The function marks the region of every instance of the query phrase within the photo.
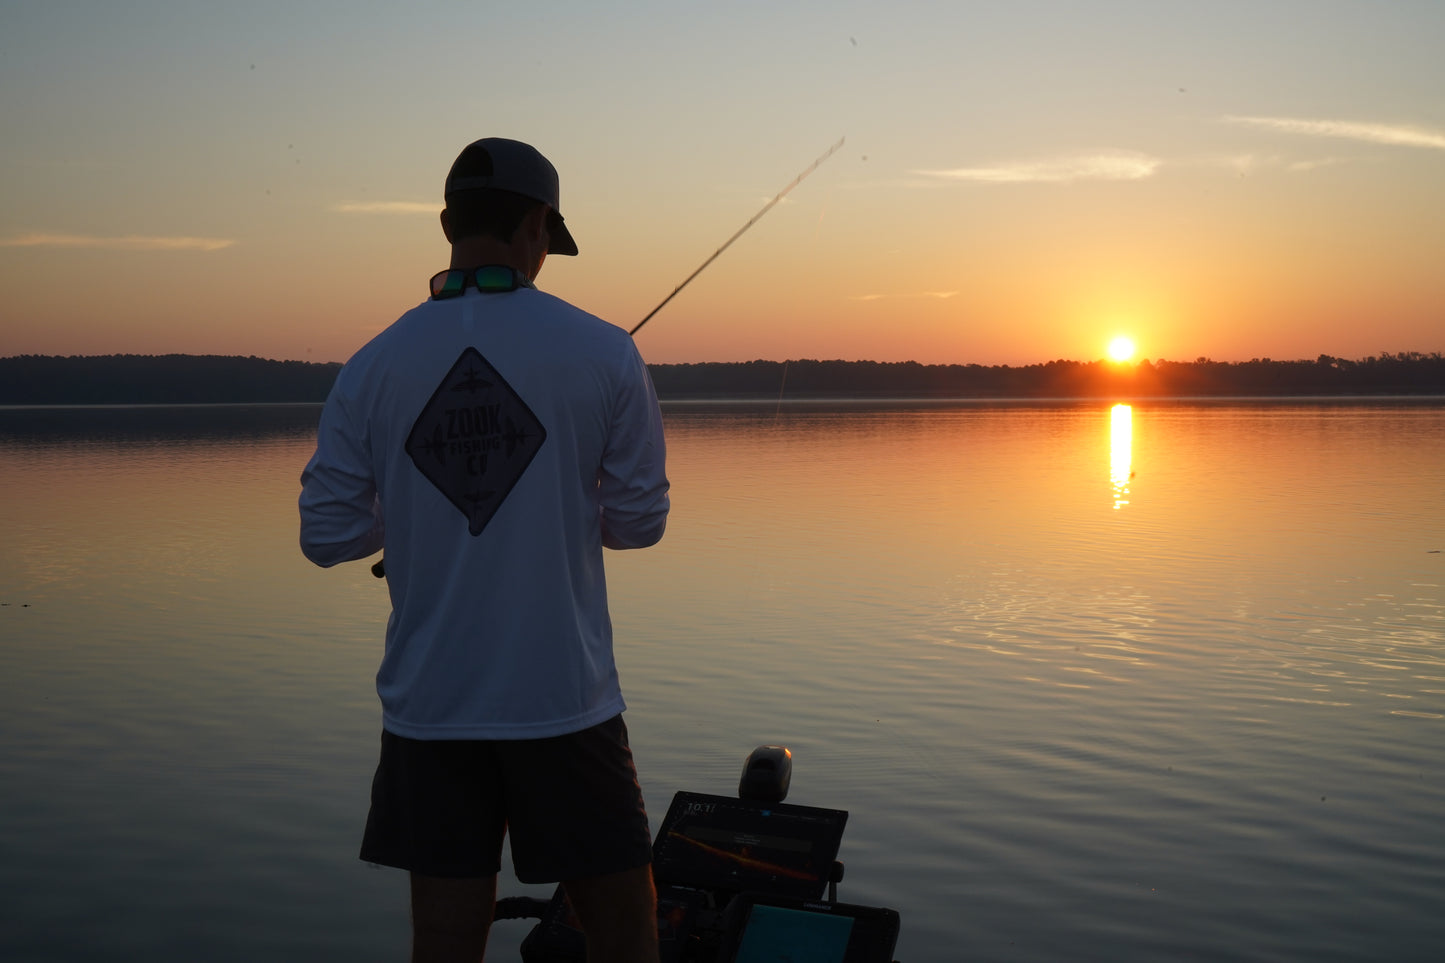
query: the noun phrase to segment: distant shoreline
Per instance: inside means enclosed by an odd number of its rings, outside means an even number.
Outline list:
[[[1138,400],[1421,398],[1445,396],[1445,354],[1408,352],[1353,360],[1321,356],[1313,360],[1226,362],[1198,359],[1193,362],[1145,361],[1135,364],[1059,361],[1024,366],[924,365],[913,362],[822,361],[812,360],[648,365],[659,396],[663,401],[707,403],[816,402],[1059,402],[1103,399]],[[324,400],[342,365],[231,356],[161,355],[113,355],[105,356],[19,356],[0,359],[0,405],[12,406],[319,403]]]

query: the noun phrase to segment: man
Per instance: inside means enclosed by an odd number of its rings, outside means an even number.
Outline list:
[[[361,858],[410,871],[414,961],[481,960],[490,925],[503,835],[509,832],[517,877],[527,883],[561,881],[587,937],[589,962],[656,960],[655,898],[650,869],[650,835],[624,726],[605,592],[602,548],[642,548],[661,539],[669,506],[661,416],[646,368],[626,332],[532,287],[547,255],[578,253],[559,209],[558,173],[538,151],[518,141],[488,137],[464,148],[447,177],[441,225],[451,247],[450,269],[432,278],[432,298],[408,312],[355,355],[341,371],[322,414],[316,452],[302,475],[301,544],[306,557],[325,567],[383,550],[392,607],[377,684],[383,708],[382,744]]]

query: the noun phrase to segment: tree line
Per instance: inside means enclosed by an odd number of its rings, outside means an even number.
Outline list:
[[[925,365],[915,362],[815,361],[680,364],[649,366],[660,397],[668,398],[748,397],[761,398],[1029,398],[1423,395],[1445,395],[1445,355],[1408,352],[1351,360],[1322,355],[1314,360],[1280,361],[1265,358],[1242,362],[1217,362],[1201,357],[1192,362],[1144,361],[1129,364],[1059,360],[1025,366]]]
[[[335,363],[276,361],[257,357],[173,355],[46,356],[30,355],[0,358],[0,404],[23,405],[102,404],[198,404],[312,402],[324,400],[342,365]]]
[[[1058,360],[1025,366],[925,365],[914,362],[797,360],[648,365],[660,397],[664,399],[973,398],[1089,398],[1445,395],[1445,357],[1440,353],[1403,352],[1353,360],[1321,355],[1314,360],[1218,362],[1202,357],[1191,362],[1149,361],[1128,364]],[[342,365],[232,356],[156,355],[62,356],[24,355],[0,359],[0,405],[269,403],[310,403],[324,400]]]

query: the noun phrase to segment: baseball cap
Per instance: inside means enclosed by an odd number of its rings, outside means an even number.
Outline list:
[[[561,215],[559,201],[559,179],[555,167],[534,147],[518,141],[501,138],[484,138],[466,146],[452,165],[446,180],[444,195],[449,198],[454,193],[478,189],[494,189],[518,194],[548,204],[553,213],[548,222],[550,238],[548,254],[577,255],[578,249]]]

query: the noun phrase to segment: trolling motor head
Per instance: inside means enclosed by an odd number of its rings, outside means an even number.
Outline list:
[[[738,798],[770,803],[779,803],[785,799],[790,786],[792,759],[790,751],[786,746],[765,746],[756,747],[745,762],[738,789]]]

